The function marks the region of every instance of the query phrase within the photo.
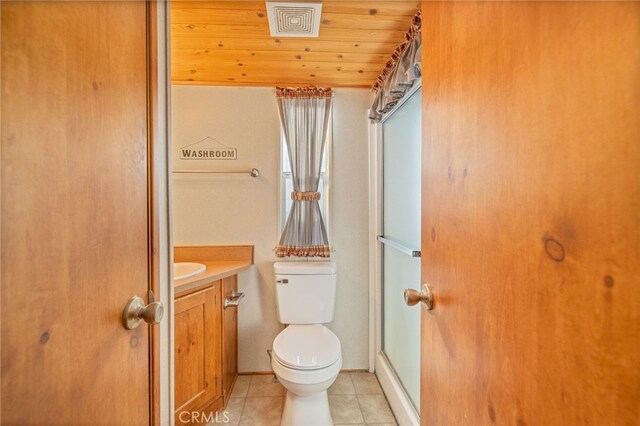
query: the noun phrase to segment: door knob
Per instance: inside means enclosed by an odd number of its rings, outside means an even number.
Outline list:
[[[415,306],[418,302],[422,302],[427,310],[433,310],[433,294],[428,284],[422,284],[422,291],[419,292],[413,289],[405,289],[404,294],[405,303],[409,306]]]
[[[154,296],[152,291],[149,291],[149,304],[145,305],[143,300],[140,296],[135,296],[130,299],[124,309],[122,319],[124,327],[129,330],[137,328],[143,320],[144,321],[149,324],[158,324],[162,319],[164,315],[164,308],[162,303],[154,301]]]

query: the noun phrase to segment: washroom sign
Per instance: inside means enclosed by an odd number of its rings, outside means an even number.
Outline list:
[[[207,137],[199,141],[180,148],[180,160],[237,160],[237,149],[232,147],[227,146],[212,137]]]

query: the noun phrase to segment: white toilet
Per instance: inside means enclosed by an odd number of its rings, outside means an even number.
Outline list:
[[[336,266],[334,262],[276,262],[275,267],[277,309],[280,323],[289,325],[274,339],[272,355],[272,367],[280,382],[288,390],[285,402],[281,425],[286,426],[333,425],[329,409],[327,390],[336,379],[342,365],[341,348],[340,342],[336,335],[322,324],[333,321],[336,290]]]

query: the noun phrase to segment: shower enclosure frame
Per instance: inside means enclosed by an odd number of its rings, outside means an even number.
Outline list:
[[[369,282],[370,288],[369,313],[369,371],[375,372],[399,424],[406,425],[419,425],[419,414],[413,404],[391,364],[382,350],[383,342],[383,291],[382,282],[383,244],[378,241],[378,236],[382,235],[383,227],[383,144],[383,124],[417,92],[421,90],[421,81],[417,80],[414,85],[395,106],[395,107],[384,115],[380,122],[369,121],[369,188],[370,192],[369,213]],[[416,374],[420,374],[419,369]]]

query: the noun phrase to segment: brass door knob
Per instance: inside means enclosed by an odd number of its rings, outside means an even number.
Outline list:
[[[146,323],[151,324],[158,324],[162,320],[164,313],[164,308],[161,302],[152,302],[145,306],[142,310],[142,318]]]
[[[130,299],[124,309],[122,319],[124,327],[129,330],[137,328],[143,320],[144,321],[149,324],[158,324],[162,319],[164,315],[164,308],[162,303],[153,300],[153,294],[150,290],[149,295],[150,304],[145,305],[142,297],[135,296]]]
[[[422,302],[427,310],[433,310],[433,294],[428,284],[422,284],[422,291],[419,292],[413,289],[405,289],[404,294],[405,303],[409,306],[413,306],[420,302]]]

